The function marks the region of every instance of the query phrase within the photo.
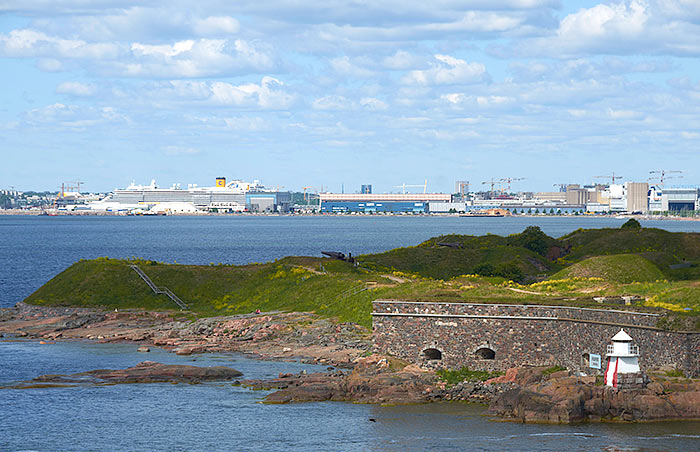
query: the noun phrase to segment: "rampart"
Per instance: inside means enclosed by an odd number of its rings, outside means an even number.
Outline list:
[[[663,331],[655,326],[659,316],[654,314],[608,309],[593,309],[557,306],[416,302],[378,300],[373,303],[373,335],[375,351],[388,354],[417,363],[429,362],[439,366],[454,368],[466,366],[472,369],[501,370],[520,365],[552,366],[558,365],[592,374],[604,371],[606,348],[612,337],[623,327],[633,339],[640,349],[640,365],[642,369],[667,368],[681,369],[687,376],[700,376],[700,333]],[[592,354],[602,357],[601,370],[590,367]]]

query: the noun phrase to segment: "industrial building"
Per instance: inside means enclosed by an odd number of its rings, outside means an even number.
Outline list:
[[[434,201],[443,202],[450,202],[451,194],[430,193],[416,194],[378,194],[366,193],[354,194],[320,193],[320,212],[325,213],[409,213],[416,214],[429,212],[429,203]]]
[[[654,212],[675,212],[700,210],[700,190],[695,187],[666,187],[652,186],[649,191],[649,211]]]

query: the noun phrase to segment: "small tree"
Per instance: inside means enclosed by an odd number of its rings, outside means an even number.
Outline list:
[[[621,229],[638,230],[642,228],[641,224],[636,219],[632,218],[631,218],[621,226]]]

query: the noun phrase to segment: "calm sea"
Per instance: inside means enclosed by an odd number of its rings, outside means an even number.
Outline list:
[[[400,407],[385,407],[339,403],[316,403],[270,406],[259,403],[265,394],[225,384],[180,385],[153,384],[17,390],[0,388],[0,451],[207,451],[211,450],[270,451],[346,450],[351,451],[441,451],[449,450],[512,451],[700,451],[700,422],[677,422],[629,425],[552,426],[494,422],[483,416],[483,407],[455,403]],[[146,218],[116,217],[0,217],[0,306],[11,306],[79,258],[137,256],[161,261],[204,264],[212,262],[239,263],[266,261],[287,255],[319,255],[323,249],[359,253],[382,251],[399,246],[412,245],[438,234],[511,234],[534,224],[556,237],[581,227],[618,227],[623,220],[590,218],[534,218],[336,217],[168,217]],[[136,353],[134,345],[104,345],[81,343],[39,344],[33,341],[19,341],[0,339],[0,385],[25,380],[41,374],[75,372],[100,368],[122,368],[146,359],[169,363],[190,363],[198,365],[230,365],[251,378],[275,376],[280,372],[320,369],[309,365],[249,360],[235,355],[178,356],[156,349],[148,355]],[[700,223],[667,221],[642,224],[677,231],[700,231]]]

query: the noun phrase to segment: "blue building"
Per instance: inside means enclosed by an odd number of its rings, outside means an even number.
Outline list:
[[[450,201],[450,194],[437,194],[433,193],[423,194],[373,194],[369,193],[357,194],[343,194],[321,193],[320,198],[320,212],[325,213],[402,213],[419,214],[428,213],[430,201]]]

